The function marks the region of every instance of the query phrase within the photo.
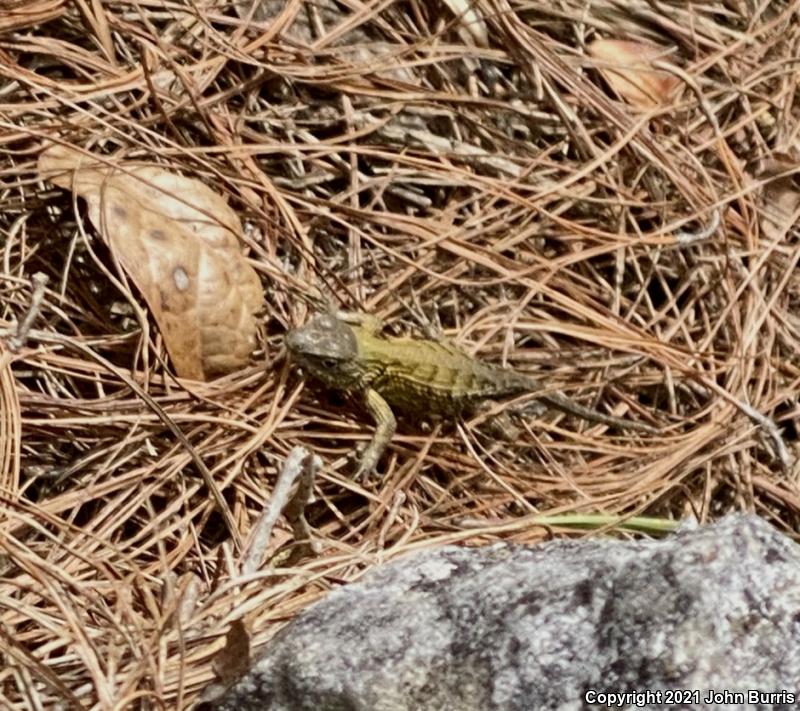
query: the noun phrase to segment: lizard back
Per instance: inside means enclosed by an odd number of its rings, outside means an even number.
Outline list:
[[[489,365],[469,356],[457,347],[447,342],[406,338],[381,338],[362,328],[352,327],[358,346],[358,357],[364,373],[361,386],[374,388],[390,405],[406,412],[424,414],[455,414],[479,401],[507,396],[532,390],[531,382],[519,374]]]

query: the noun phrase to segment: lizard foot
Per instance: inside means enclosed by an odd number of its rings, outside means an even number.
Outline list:
[[[377,461],[363,455],[360,460],[357,468],[354,474],[354,479],[358,482],[363,483],[370,479],[373,474],[374,474],[377,463]]]

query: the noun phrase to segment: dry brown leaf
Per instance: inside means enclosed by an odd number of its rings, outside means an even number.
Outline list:
[[[800,220],[800,172],[796,172],[800,166],[800,160],[784,153],[775,153],[772,160],[767,161],[757,177],[761,180],[769,181],[764,186],[760,198],[760,226],[764,235],[770,239],[777,240],[783,239],[788,231]]]
[[[215,654],[212,664],[217,680],[206,687],[197,701],[196,709],[203,710],[217,708],[216,702],[223,696],[228,688],[242,677],[249,670],[251,662],[251,624],[246,618],[240,618],[232,622],[226,635],[225,646]]]
[[[670,102],[682,82],[675,76],[666,72],[653,69],[652,62],[664,56],[665,48],[639,42],[618,40],[600,40],[593,41],[588,47],[590,55],[603,62],[597,67],[612,89],[623,99],[638,108],[649,109]]]
[[[247,363],[256,343],[256,312],[263,306],[263,292],[258,276],[242,255],[239,243],[242,223],[223,199],[202,183],[153,166],[111,165],[72,148],[54,145],[41,154],[38,166],[41,177],[73,191],[87,201],[90,220],[107,242],[119,263],[143,295],[161,331],[178,376],[202,380],[237,369]]]
[[[213,661],[213,668],[219,679],[225,684],[230,684],[242,676],[250,668],[250,634],[247,621],[243,619],[239,619],[232,622],[226,636],[225,647],[217,653]]]

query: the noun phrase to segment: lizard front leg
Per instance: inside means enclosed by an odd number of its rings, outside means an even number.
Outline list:
[[[396,419],[388,403],[376,390],[370,388],[366,391],[365,400],[366,406],[378,426],[372,439],[363,454],[356,475],[357,479],[365,478],[371,474],[394,434],[396,429]]]
[[[340,321],[349,325],[361,327],[371,335],[376,336],[380,334],[384,327],[384,321],[379,317],[372,314],[367,314],[362,312],[342,311],[337,311],[334,316]]]

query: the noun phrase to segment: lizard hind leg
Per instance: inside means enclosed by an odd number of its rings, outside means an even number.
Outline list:
[[[487,423],[487,432],[493,437],[504,442],[519,443],[524,433],[523,429],[515,423],[511,412],[507,410],[503,410],[490,418]]]

